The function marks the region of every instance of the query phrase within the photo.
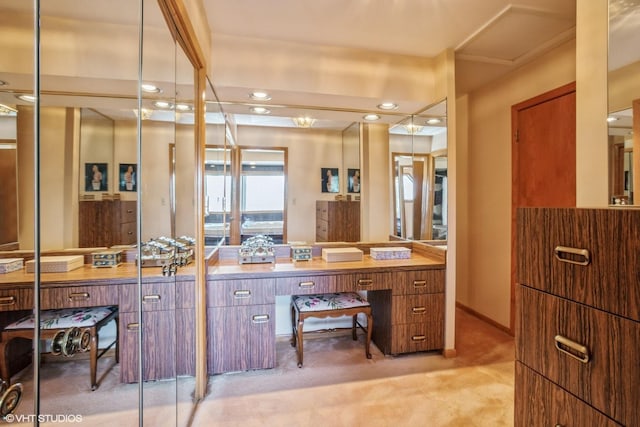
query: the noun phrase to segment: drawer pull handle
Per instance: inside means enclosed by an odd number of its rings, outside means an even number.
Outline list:
[[[315,283],[312,281],[308,281],[304,282],[300,282],[298,286],[301,288],[311,288],[315,286]]]
[[[419,342],[427,340],[425,335],[414,335],[416,336],[412,336],[411,339],[413,341]]]
[[[555,257],[560,261],[573,264],[587,266],[590,262],[590,252],[586,249],[581,249],[562,246],[557,246],[554,250]],[[569,254],[582,259],[572,259],[565,256]]]
[[[129,209],[128,208],[126,212],[130,214],[133,213],[133,210]]]
[[[79,300],[86,300],[90,299],[90,294],[86,292],[83,292],[79,293],[70,293],[68,297],[68,298],[70,301]]]
[[[373,280],[371,279],[359,279],[357,283],[358,286],[363,287],[368,287],[372,286],[373,282]]]
[[[127,325],[127,330],[131,331],[138,330],[139,328],[139,323],[130,323],[128,324]]]
[[[413,314],[424,314],[426,311],[426,307],[413,307],[412,310]]]
[[[235,290],[233,294],[235,299],[250,298],[251,294],[251,291],[249,290]]]
[[[156,294],[152,295],[147,295],[143,296],[143,302],[147,302],[154,303],[160,302],[161,298],[161,296]]]
[[[259,315],[253,315],[252,318],[252,322],[256,324],[265,323],[267,323],[269,320],[269,315],[267,314],[263,314]]]
[[[131,231],[130,231],[126,234],[131,235],[134,233]]]
[[[558,350],[583,363],[588,363],[590,359],[590,354],[589,349],[585,346],[575,342],[565,337],[560,335],[556,335],[554,339],[555,339],[555,345]]]
[[[419,288],[426,287],[427,283],[426,284],[426,280],[414,280],[413,284],[414,288]]]
[[[16,303],[16,299],[15,296],[6,296],[4,297],[0,297],[0,305],[13,305]]]

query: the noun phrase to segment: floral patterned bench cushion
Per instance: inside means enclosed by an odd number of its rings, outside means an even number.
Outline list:
[[[341,293],[334,293],[303,295],[298,295],[292,296],[292,300],[300,312],[309,312],[342,309],[360,307],[365,307],[371,305],[364,298],[357,293],[353,292],[343,292]]]
[[[43,329],[64,329],[72,327],[88,327],[93,326],[117,310],[117,306],[100,306],[98,307],[58,309],[46,310],[41,311],[40,320],[40,327]],[[32,314],[20,319],[4,328],[6,329],[30,329],[34,328],[34,315]]]

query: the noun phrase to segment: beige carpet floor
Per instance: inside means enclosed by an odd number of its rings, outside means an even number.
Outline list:
[[[297,368],[295,353],[286,336],[277,339],[277,367],[273,369],[210,376],[209,393],[195,408],[191,401],[193,378],[145,383],[143,395],[143,422],[145,426],[295,427],[336,426],[352,427],[478,426],[513,426],[514,341],[512,337],[461,310],[457,310],[457,357],[448,359],[435,352],[386,357],[373,345],[371,359],[364,358],[363,335],[353,342],[348,331],[305,335],[305,366]],[[119,369],[111,357],[102,358],[99,366],[100,388],[94,392],[88,391],[88,360],[45,363],[41,372],[40,413],[49,416],[41,425],[124,426],[138,426],[138,385],[123,385],[118,382]],[[24,398],[16,412],[17,416],[33,413],[33,385],[31,368],[13,377],[25,386]],[[32,425],[34,420],[19,424],[15,418],[13,425]]]

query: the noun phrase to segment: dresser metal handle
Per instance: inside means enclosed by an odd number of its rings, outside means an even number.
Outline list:
[[[413,307],[412,310],[413,314],[424,314],[426,311],[426,307]]]
[[[426,287],[427,283],[426,280],[414,280],[413,282],[413,286],[416,288],[421,287]]]
[[[13,305],[16,303],[16,299],[15,296],[6,296],[4,297],[0,297],[0,305]]]
[[[569,247],[561,246],[556,246],[554,250],[555,257],[560,261],[573,264],[587,266],[590,262],[590,252],[586,249],[581,249]],[[583,258],[581,260],[575,260],[565,257],[565,254],[569,254]]]
[[[153,294],[155,295],[147,295],[143,296],[143,302],[147,302],[154,303],[160,302],[161,298],[161,296],[157,294]]]
[[[135,322],[137,323],[131,323],[127,324],[127,330],[131,331],[138,330],[139,328],[139,323]]]
[[[556,335],[554,339],[555,339],[555,347],[560,351],[581,362],[587,364],[590,360],[590,354],[589,349],[585,346],[569,339],[561,335]],[[565,348],[567,348],[573,351],[570,351]]]
[[[414,335],[416,336],[412,336],[411,339],[413,341],[424,341],[426,340],[426,336],[424,335]]]
[[[300,282],[298,286],[301,288],[310,288],[315,286],[315,283],[312,281],[308,281],[304,282]]]
[[[90,299],[90,294],[86,292],[83,292],[79,293],[70,293],[68,297],[68,299],[72,301],[75,300],[86,300]]]
[[[251,291],[249,290],[235,290],[233,294],[234,298],[239,299],[246,298],[250,298],[251,294]]]
[[[368,287],[372,286],[373,282],[373,280],[371,279],[359,279],[357,283],[358,286],[363,287]]]
[[[253,315],[252,318],[252,322],[257,324],[262,323],[266,323],[268,322],[270,317],[269,316],[268,314],[262,314],[260,315]]]
[[[134,233],[131,231],[130,231],[126,234],[131,235]]]
[[[133,210],[129,209],[128,208],[126,212],[129,213],[133,213]]]

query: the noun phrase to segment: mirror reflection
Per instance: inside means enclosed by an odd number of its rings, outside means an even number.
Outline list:
[[[609,68],[608,79],[609,109],[608,121],[609,133],[608,140],[609,162],[609,199],[611,204],[635,204],[634,189],[640,187],[640,176],[637,172],[640,168],[640,156],[633,154],[640,150],[640,81],[640,51],[636,48],[640,42],[640,3],[636,1],[609,0],[609,53],[608,64]]]

